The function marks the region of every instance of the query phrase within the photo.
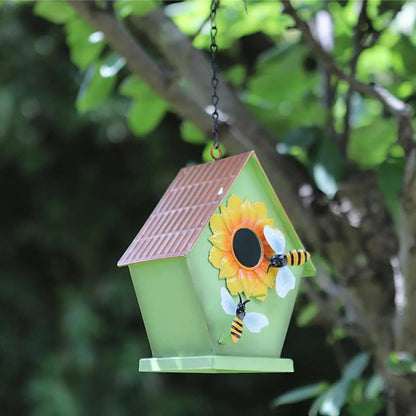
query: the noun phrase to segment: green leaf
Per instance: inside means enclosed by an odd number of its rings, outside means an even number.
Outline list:
[[[346,401],[349,383],[344,381],[339,382],[334,384],[325,394],[319,411],[321,415],[332,416],[339,416],[341,409]]]
[[[144,83],[135,75],[131,75],[123,81],[119,88],[119,92],[123,95],[134,98],[133,102],[130,108],[128,118],[128,122],[132,132],[138,136],[143,136],[153,131],[162,119],[168,109],[167,103],[151,91],[148,86]]]
[[[342,380],[346,381],[350,381],[359,378],[367,366],[369,362],[370,356],[366,351],[357,355],[351,359],[344,369],[343,372]]]
[[[296,322],[299,327],[303,327],[310,323],[313,318],[319,313],[319,308],[316,304],[311,302],[304,307],[298,315],[297,318]]]
[[[378,414],[384,406],[383,400],[377,398],[369,400],[364,400],[350,404],[348,407],[348,411],[350,415],[355,416],[374,416]]]
[[[157,126],[164,116],[168,108],[167,104],[162,100],[150,94],[149,95],[147,100],[135,99],[129,111],[128,120],[129,125],[133,133],[138,136],[143,136],[153,131]]]
[[[343,178],[344,172],[344,165],[342,156],[338,147],[326,136],[322,136],[321,141],[320,139],[318,150],[312,153],[310,160],[312,173],[315,183],[320,190],[328,196],[328,198],[333,198],[338,190],[338,186],[337,182]]]
[[[380,396],[384,388],[384,381],[382,377],[378,374],[374,374],[369,380],[365,389],[364,396],[367,399],[374,399]]]
[[[103,77],[100,72],[100,66],[94,65],[90,66],[86,73],[78,94],[76,101],[76,108],[79,113],[84,113],[91,110],[108,97],[113,89],[116,80],[115,77]]]
[[[65,24],[67,35],[67,42],[70,48],[70,55],[71,59],[80,69],[84,70],[99,57],[105,45],[104,38],[102,32],[98,32],[79,18],[71,19]]]
[[[205,144],[207,140],[204,134],[193,124],[187,121],[183,121],[180,126],[180,132],[182,139],[186,142],[194,144]]]
[[[394,120],[390,119],[384,119],[379,116],[374,118],[374,122],[363,127],[352,130],[351,136],[348,145],[347,151],[349,159],[358,164],[363,168],[373,168],[385,161],[388,155],[390,147],[396,140],[396,126]]]
[[[125,0],[117,0],[114,4],[116,10],[118,10],[120,18],[124,18],[130,15],[136,15],[140,16],[145,15],[149,13],[160,6],[160,1],[154,0],[139,1]]]
[[[324,382],[320,382],[312,385],[309,385],[294,389],[283,394],[274,399],[271,404],[271,407],[276,407],[287,404],[295,403],[313,398],[319,395],[328,388],[328,383]]]
[[[57,24],[62,24],[74,16],[75,16],[75,12],[73,8],[63,1],[58,1],[38,0],[35,5],[33,10],[35,14],[41,17]]]

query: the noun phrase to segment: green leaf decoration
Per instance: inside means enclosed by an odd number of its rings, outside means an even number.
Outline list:
[[[95,30],[81,19],[79,18],[68,20],[65,26],[67,34],[67,42],[70,48],[70,56],[72,61],[82,70],[87,69],[89,65],[95,62],[100,55],[105,45],[104,38],[101,32]]]
[[[128,116],[128,122],[131,129],[136,136],[143,136],[149,133],[155,129],[165,114],[168,109],[168,104],[156,95],[136,76],[132,75],[125,79],[121,85],[120,84],[119,92],[123,95],[130,97],[134,99],[130,108]]]
[[[271,407],[275,408],[282,405],[288,404],[295,403],[313,398],[319,395],[328,388],[328,383],[324,382],[320,382],[315,384],[309,385],[294,389],[283,394],[274,399],[271,404]]]
[[[75,16],[76,14],[73,8],[63,1],[56,1],[38,0],[35,5],[33,10],[35,14],[54,23],[58,24],[62,24],[66,22],[71,18]]]
[[[203,133],[193,124],[187,121],[183,121],[181,124],[180,129],[181,138],[186,142],[194,144],[205,144],[207,140],[207,139]]]
[[[84,113],[91,110],[108,97],[112,91],[115,84],[116,78],[114,77],[103,77],[100,70],[101,66],[91,65],[86,73],[78,94],[76,102],[76,108],[79,113]]]

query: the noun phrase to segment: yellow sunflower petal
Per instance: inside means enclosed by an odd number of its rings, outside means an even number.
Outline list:
[[[262,219],[266,219],[267,217],[267,210],[266,205],[262,202],[257,202],[253,204],[252,205],[252,209],[258,221]]]
[[[273,228],[274,223],[274,219],[272,218],[261,218],[256,221],[256,227],[262,228],[260,229],[262,230],[267,225],[268,225]]]
[[[234,209],[227,207],[221,206],[221,216],[222,214],[224,224],[229,233],[232,233],[236,227],[237,227],[240,222],[240,214],[239,212],[235,212]]]
[[[253,291],[252,296],[258,298],[262,300],[264,300],[267,295],[268,287],[264,284],[262,282],[258,282],[255,287]]]
[[[256,279],[252,278],[252,272],[248,270],[240,270],[239,274],[240,280],[244,289],[244,293],[248,299],[255,292],[256,284]]]
[[[227,286],[228,289],[232,296],[233,295],[238,295],[238,293],[242,293],[243,291],[243,287],[239,278],[237,277],[239,276],[234,276],[236,277],[229,278],[226,280]]]
[[[262,282],[270,288],[273,289],[275,286],[276,275],[277,275],[276,269],[270,269],[269,273],[267,273],[261,276],[260,278]]]
[[[222,258],[221,265],[221,267],[219,277],[222,278],[229,278],[237,275],[238,273],[239,268],[232,255],[227,254],[225,253]]]
[[[233,194],[232,194],[229,199],[227,205],[228,207],[233,209],[235,212],[239,212],[240,211],[240,207],[243,202],[242,201],[237,195]]]
[[[224,252],[218,249],[217,247],[213,246],[210,251],[209,258],[210,263],[216,268],[219,269],[221,266],[221,262],[224,255]]]
[[[228,234],[223,232],[218,232],[209,237],[209,240],[214,246],[223,251],[228,251],[230,247],[230,238]]]
[[[209,222],[211,230],[214,234],[218,232],[224,232],[226,229],[223,219],[223,217],[219,214],[215,214],[211,217],[210,224]]]
[[[241,216],[241,222],[245,225],[254,225],[256,219],[253,212],[251,204],[248,198],[247,198],[245,202],[241,204],[240,208]]]

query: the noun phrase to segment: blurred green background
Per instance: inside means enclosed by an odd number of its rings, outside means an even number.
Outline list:
[[[42,2],[34,14],[32,2],[0,2],[0,85],[0,114],[1,258],[0,267],[1,333],[0,400],[1,414],[42,416],[219,415],[308,415],[310,402],[272,408],[273,399],[298,386],[314,385],[314,397],[339,380],[345,365],[360,349],[337,327],[309,325],[319,312],[317,306],[300,296],[281,356],[295,360],[295,374],[209,375],[138,374],[138,358],[151,355],[128,271],[115,265],[181,167],[191,163],[200,163],[207,141],[191,124],[182,121],[160,100],[141,87],[115,55],[76,17],[53,7],[56,2]],[[403,151],[395,142],[395,120],[375,101],[354,93],[350,96],[351,136],[344,154],[331,142],[327,127],[331,123],[333,136],[343,133],[348,85],[341,83],[332,102],[325,106],[319,62],[289,29],[292,22],[271,7],[271,2],[250,3],[247,14],[242,3],[233,8],[229,0],[218,20],[227,30],[218,33],[220,68],[254,115],[281,139],[277,150],[304,163],[316,191],[331,200],[351,166],[364,172],[373,170],[394,222],[398,213],[397,196],[403,173]],[[370,2],[368,13],[380,35],[361,55],[356,75],[365,82],[379,81],[407,103],[414,104],[416,34],[398,27],[401,2]],[[340,385],[342,398],[320,414],[336,416],[347,402],[355,403],[342,414],[368,416],[380,414],[382,406],[380,379],[367,369],[368,356],[360,355]],[[353,31],[356,20],[355,2],[300,2],[306,19],[327,3],[335,24],[335,53],[337,64],[345,67],[351,58]],[[195,34],[207,14],[204,0],[186,2],[167,2],[169,14],[184,33]],[[210,35],[203,30],[193,45],[205,49]],[[116,73],[104,78],[98,69],[106,65]],[[48,17],[66,25],[65,29],[44,19]],[[332,389],[327,397],[332,400],[338,390]],[[298,393],[293,402],[309,395]],[[148,110],[155,119],[142,116]],[[129,2],[119,1],[121,10]],[[329,384],[314,384],[325,379]]]
[[[1,333],[0,401],[3,415],[64,416],[93,415],[187,415],[238,414],[257,415],[276,414],[269,407],[271,400],[280,393],[298,385],[316,381],[315,371],[319,368],[319,376],[330,379],[337,375],[332,351],[326,346],[324,330],[299,330],[292,324],[282,355],[294,359],[297,373],[280,375],[179,375],[138,373],[138,358],[151,356],[133,289],[127,269],[117,269],[116,262],[140,228],[179,169],[190,162],[200,162],[201,147],[180,141],[179,120],[170,113],[154,132],[139,142],[129,131],[124,117],[129,103],[123,98],[113,98],[89,114],[80,116],[73,106],[82,80],[78,70],[70,61],[64,35],[61,29],[32,14],[32,7],[27,5],[0,8],[0,179],[2,199],[1,209]],[[307,406],[280,410],[279,414],[292,415],[306,413]]]

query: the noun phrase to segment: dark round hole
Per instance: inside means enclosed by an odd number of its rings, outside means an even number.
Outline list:
[[[233,244],[233,248],[235,256],[240,263],[247,268],[251,268],[256,266],[261,260],[262,254],[262,250],[260,241],[255,232],[247,228],[241,228],[234,233]]]

